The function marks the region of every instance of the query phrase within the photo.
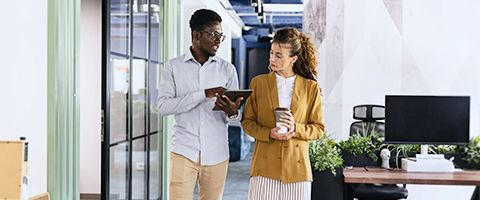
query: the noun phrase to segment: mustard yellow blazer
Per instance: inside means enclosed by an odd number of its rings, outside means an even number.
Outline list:
[[[274,111],[278,104],[278,93],[275,73],[270,73],[257,76],[251,80],[250,88],[254,91],[247,100],[243,113],[242,126],[244,131],[256,139],[254,152],[251,167],[250,176],[261,176],[273,179],[279,180],[283,183],[289,183],[307,181],[312,181],[312,175],[308,149],[309,145],[308,141],[318,139],[323,135],[325,128],[322,115],[321,96],[319,86],[316,82],[297,75],[295,79],[294,87],[290,109],[295,119],[295,136],[287,141],[270,140],[269,135],[271,129],[275,127],[275,116]]]

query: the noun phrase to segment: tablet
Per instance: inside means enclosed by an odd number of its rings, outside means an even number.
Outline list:
[[[231,101],[235,101],[237,98],[242,97],[243,97],[243,99],[240,104],[240,107],[243,106],[243,105],[248,97],[249,97],[252,92],[252,90],[246,89],[244,90],[228,90],[223,93],[223,95],[226,95]],[[221,110],[221,108],[220,108],[215,105],[216,106],[212,109],[215,110]]]

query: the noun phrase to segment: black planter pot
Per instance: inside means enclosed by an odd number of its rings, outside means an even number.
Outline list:
[[[370,166],[379,166],[381,165],[381,161],[379,158],[376,162],[365,153],[358,155],[356,155],[356,156],[351,153],[344,151],[341,152],[342,157],[344,160],[344,165],[347,166],[361,167]]]
[[[343,200],[344,189],[343,174],[343,168],[336,168],[336,175],[334,175],[329,171],[313,171],[313,178],[311,196],[311,200]]]
[[[473,164],[469,163],[465,160],[464,160],[466,156],[466,153],[455,153],[453,154],[445,154],[445,158],[448,159],[452,158],[450,157],[454,157],[454,158],[453,162],[457,168],[466,169],[480,169],[480,164]]]
[[[390,167],[393,168],[401,168],[401,161],[403,157],[404,159],[404,156],[398,156],[398,158],[394,155],[392,155],[389,160]],[[397,160],[398,162],[398,167],[397,164]]]

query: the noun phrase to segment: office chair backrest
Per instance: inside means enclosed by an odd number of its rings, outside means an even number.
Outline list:
[[[351,124],[350,131],[350,135],[359,134],[364,135],[373,134],[371,133],[377,134],[383,137],[385,133],[385,127],[384,123],[377,120],[385,120],[385,107],[380,105],[359,105],[353,107],[353,118],[359,120]],[[408,191],[405,186],[401,187],[394,185],[379,185],[363,184],[353,186],[352,196],[359,200],[372,199],[380,199],[389,200],[406,199],[408,195]],[[367,166],[372,164],[364,161],[365,160],[370,160],[367,154],[363,159],[358,157],[354,159],[344,157],[345,163],[350,162],[355,162],[359,166]],[[380,160],[378,160],[377,165],[380,165]],[[376,165],[375,163],[372,159],[373,164]],[[349,160],[356,160],[354,161],[347,161]]]
[[[356,134],[367,135],[373,133],[381,135],[379,136],[384,136],[385,128],[384,122],[377,121],[385,119],[385,107],[380,105],[358,105],[353,107],[353,118],[359,120],[351,124],[350,131],[350,135]]]

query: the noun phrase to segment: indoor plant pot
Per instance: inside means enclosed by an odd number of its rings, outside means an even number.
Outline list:
[[[309,156],[312,168],[312,176],[313,178],[311,196],[311,200],[342,200],[344,192],[343,171],[343,160],[340,154],[340,150],[332,139],[325,134],[321,139],[310,142],[309,151]]]
[[[361,167],[370,166],[380,166],[381,162],[379,158],[379,154],[380,148],[383,143],[383,138],[378,135],[374,130],[372,133],[366,135],[362,135],[358,133],[352,135],[346,140],[341,141],[338,145],[341,150],[342,150],[341,154],[344,161],[344,165],[347,166]]]
[[[361,167],[370,166],[380,166],[381,164],[380,158],[379,160],[378,158],[376,162],[373,158],[369,157],[367,153],[363,153],[358,155],[355,155],[351,153],[346,151],[342,151],[341,153],[342,157],[344,160],[344,165],[347,166]]]
[[[467,153],[456,153],[451,155],[456,159],[452,160],[456,167],[463,169],[480,169],[480,164],[470,163],[465,159],[467,155],[465,154]]]
[[[344,190],[343,169],[344,168],[340,167],[335,169],[335,176],[330,170],[322,171],[313,171],[313,178],[311,196],[311,200],[343,200]]]

